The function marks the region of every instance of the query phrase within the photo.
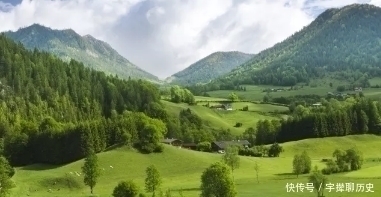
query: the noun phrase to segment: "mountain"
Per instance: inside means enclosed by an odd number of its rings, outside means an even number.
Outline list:
[[[214,80],[206,87],[210,90],[223,89],[231,89],[238,84],[262,84],[286,86],[292,86],[300,82],[308,83],[314,79],[321,79],[328,76],[339,80],[344,80],[351,84],[358,84],[364,86],[370,85],[367,79],[381,75],[381,8],[372,5],[364,4],[353,4],[337,9],[328,9],[321,14],[310,24],[288,38],[272,47],[261,52],[247,62],[234,69],[229,73]]]
[[[187,85],[195,84],[200,83],[205,83],[222,75],[227,73],[241,64],[247,61],[255,55],[250,54],[246,54],[241,52],[233,51],[235,52],[216,52],[202,59],[191,65],[185,69],[173,75],[165,81],[176,84]]]
[[[128,77],[135,78],[141,78],[153,81],[159,81],[158,77],[151,74],[134,65],[122,56],[107,43],[96,39],[90,35],[81,36],[71,29],[63,30],[55,30],[38,24],[34,24],[26,28],[22,28],[15,32],[9,31],[4,33],[6,36],[18,42],[21,42],[26,48],[31,49],[37,48],[37,49],[55,54],[64,60],[69,61],[73,59],[84,63],[84,65],[109,74],[118,75],[119,77],[127,79]]]

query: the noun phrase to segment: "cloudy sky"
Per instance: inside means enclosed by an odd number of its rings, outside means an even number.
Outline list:
[[[381,0],[0,0],[0,31],[12,30],[38,23],[56,29],[65,29],[70,28],[82,35],[89,34],[108,43],[122,55],[138,66],[162,78],[167,77],[183,69],[198,60],[216,51],[240,51],[248,53],[257,53],[286,38],[310,23],[315,17],[327,8],[343,6],[354,3],[366,3],[381,6]]]

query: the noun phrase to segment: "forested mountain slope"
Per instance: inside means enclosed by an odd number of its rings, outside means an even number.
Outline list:
[[[175,84],[186,85],[190,85],[200,83],[205,83],[220,76],[229,72],[233,69],[237,67],[241,64],[247,61],[255,55],[251,54],[247,54],[240,52],[235,51],[231,52],[216,52],[202,59],[191,65],[185,69],[175,74],[167,80]]]
[[[158,151],[158,140],[165,136],[166,126],[161,120],[166,120],[166,113],[161,105],[158,87],[143,80],[123,80],[110,76],[106,76],[105,73],[93,70],[74,60],[68,63],[46,52],[30,51],[1,34],[0,39],[0,139],[1,145],[0,152],[5,155],[12,165],[21,165],[33,163],[46,163],[61,164],[82,158],[90,149],[99,152],[110,146],[121,143],[129,143],[149,152]],[[149,136],[142,134],[146,132]],[[156,136],[152,137],[153,132]]]
[[[15,32],[5,32],[6,36],[16,41],[16,42],[20,41],[26,48],[31,49],[35,48],[52,53],[67,61],[74,59],[85,64],[85,65],[100,71],[103,71],[109,74],[117,75],[128,80],[128,77],[135,78],[141,78],[153,81],[160,81],[157,77],[147,72],[136,66],[123,57],[108,44],[102,41],[96,39],[90,35],[82,36],[70,29],[66,30],[53,30],[38,24],[35,24],[25,28],[22,28]]]
[[[265,84],[291,86],[299,82],[308,82],[314,78],[322,78],[329,74],[338,79],[346,80],[351,83],[357,82],[361,85],[365,85],[367,79],[372,77],[381,75],[381,8],[372,5],[364,4],[354,4],[338,9],[328,9],[317,17],[312,23],[282,42],[256,55],[253,59],[238,67],[226,75],[215,80],[209,85],[208,89],[230,89],[236,84]]]

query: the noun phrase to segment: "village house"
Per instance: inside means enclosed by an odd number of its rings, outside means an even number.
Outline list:
[[[234,140],[232,141],[215,141],[211,143],[211,145],[212,151],[216,152],[225,150],[228,146],[234,145],[243,147],[248,148],[251,144],[246,140]]]
[[[195,143],[183,143],[182,146],[182,148],[184,148],[192,150],[197,150],[197,144]]]
[[[164,139],[161,141],[162,143],[174,146],[182,146],[182,142],[183,143],[181,140],[177,139],[172,139],[174,138],[168,139],[169,138],[165,139]]]
[[[218,104],[220,105],[214,105],[209,107],[213,109],[226,110],[232,110],[232,105],[230,104]]]

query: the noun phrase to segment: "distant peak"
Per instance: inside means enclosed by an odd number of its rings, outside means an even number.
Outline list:
[[[88,34],[81,37],[92,40],[98,40],[96,38],[89,34]]]
[[[51,28],[44,26],[38,23],[35,23],[27,27],[21,28],[19,29],[47,29],[51,30]]]

